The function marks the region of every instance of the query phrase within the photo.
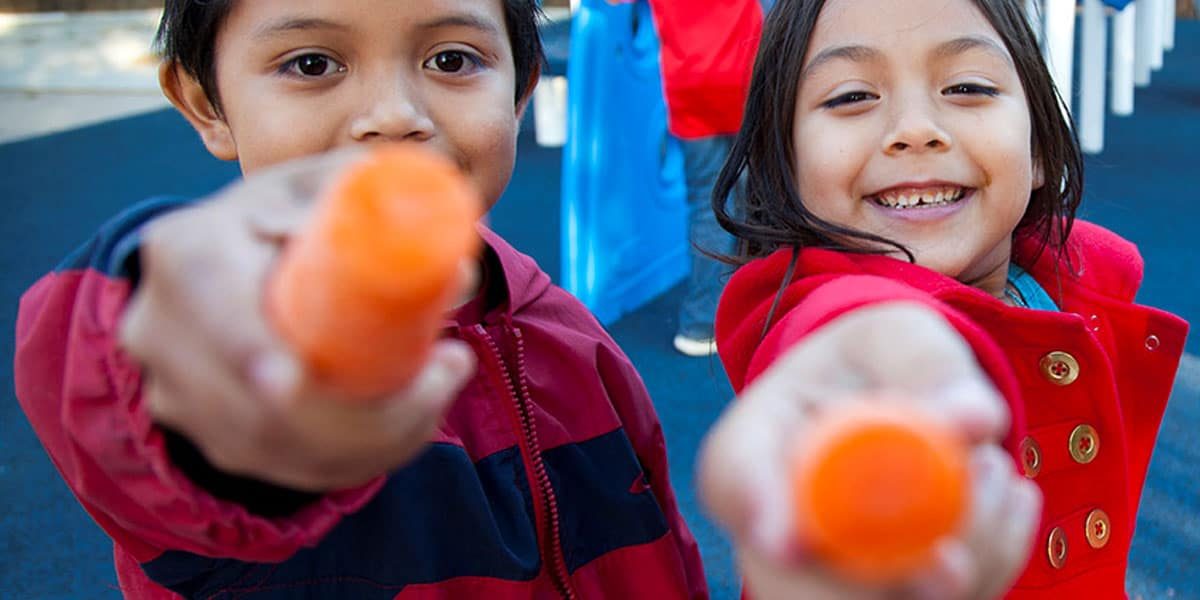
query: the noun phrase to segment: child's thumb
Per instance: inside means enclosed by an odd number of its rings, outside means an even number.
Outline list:
[[[789,509],[791,494],[788,484],[787,453],[780,424],[768,422],[768,415],[748,409],[748,404],[737,404],[732,406],[705,439],[698,462],[697,477],[701,498],[710,514],[726,528],[737,543],[752,545],[757,553],[774,562],[785,563],[799,558],[803,551],[797,544],[796,527]]]

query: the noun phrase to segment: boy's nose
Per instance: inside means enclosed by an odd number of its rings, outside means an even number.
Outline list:
[[[424,108],[424,104],[414,94],[393,85],[392,89],[373,94],[373,98],[363,111],[351,124],[351,134],[355,141],[422,141],[432,137],[434,129],[433,121]]]
[[[946,151],[951,147],[951,135],[939,124],[934,107],[921,102],[903,107],[895,112],[889,131],[884,139],[883,150],[886,154],[892,155],[905,152]]]

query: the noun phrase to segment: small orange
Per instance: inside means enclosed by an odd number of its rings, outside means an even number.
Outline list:
[[[479,195],[451,161],[407,144],[378,147],[338,177],[322,199],[306,229],[288,243],[270,280],[267,295],[268,311],[279,334],[292,346],[323,383],[353,397],[372,398],[403,387],[422,366],[461,285],[460,264],[478,252],[480,241],[474,226],[483,209]]]
[[[873,399],[825,415],[814,427],[814,435],[798,444],[793,475],[793,506],[799,533],[832,568],[851,578],[874,583],[895,582],[930,563],[935,542],[960,528],[966,510],[968,477],[965,444],[954,431],[930,417],[901,407],[901,401]]]

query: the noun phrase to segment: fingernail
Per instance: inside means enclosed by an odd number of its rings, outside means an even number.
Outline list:
[[[296,386],[299,375],[299,367],[292,358],[277,352],[267,352],[257,357],[253,362],[250,373],[255,387],[262,393],[272,397],[281,397],[287,394]]]

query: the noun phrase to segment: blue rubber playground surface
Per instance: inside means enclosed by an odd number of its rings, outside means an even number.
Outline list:
[[[203,196],[237,176],[235,166],[210,159],[185,121],[166,110],[1,146],[0,317],[5,329],[0,338],[0,599],[77,598],[120,598],[111,564],[111,544],[70,495],[30,429],[12,394],[13,327],[19,295],[109,216],[130,203],[156,194]],[[1109,227],[1138,244],[1148,264],[1140,301],[1169,310],[1200,324],[1200,159],[1194,140],[1200,140],[1200,21],[1179,21],[1175,46],[1149,88],[1138,89],[1133,117],[1108,117],[1105,152],[1088,158],[1083,217]],[[670,344],[680,290],[677,286],[613,323],[609,329],[640,369],[654,399],[667,435],[674,483],[687,519],[701,546],[714,599],[736,598],[740,589],[729,546],[700,511],[693,489],[693,461],[701,437],[733,395],[716,359],[689,359],[675,353]],[[1200,534],[1200,386],[1200,335],[1192,335],[1152,463],[1131,558],[1129,592],[1135,598],[1199,598]],[[557,278],[560,271],[559,203],[562,150],[538,147],[529,130],[522,133],[515,177],[490,219],[495,228]]]

